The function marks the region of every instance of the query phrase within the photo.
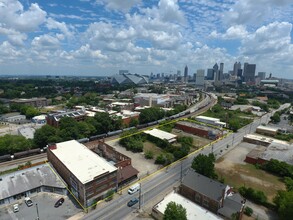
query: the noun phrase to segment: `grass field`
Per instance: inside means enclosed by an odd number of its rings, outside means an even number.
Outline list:
[[[223,160],[217,161],[216,166],[216,172],[219,177],[223,177],[225,179],[225,183],[236,188],[243,186],[250,187],[262,191],[267,195],[269,202],[272,202],[278,190],[284,190],[285,186],[283,182],[281,182],[279,177],[270,174],[262,170],[258,169],[253,165],[249,164],[230,164],[222,165],[226,162]]]

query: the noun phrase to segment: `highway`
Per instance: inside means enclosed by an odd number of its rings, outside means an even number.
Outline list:
[[[250,124],[242,128],[236,133],[231,134],[222,139],[216,141],[198,151],[192,153],[182,161],[177,161],[167,168],[164,168],[140,181],[141,185],[141,195],[142,207],[159,196],[163,197],[160,193],[164,191],[166,188],[175,187],[179,185],[181,177],[185,175],[191,165],[193,158],[200,153],[203,154],[208,154],[212,152],[216,155],[217,159],[222,156],[230,149],[238,145],[242,140],[244,135],[255,132],[256,128],[261,124],[267,124],[271,115],[273,115],[275,111],[264,115]],[[132,207],[127,207],[127,203],[131,198],[136,197],[138,198],[138,193],[132,196],[128,195],[125,188],[120,196],[116,199],[105,204],[97,205],[96,209],[85,216],[82,220],[111,219],[131,219],[130,215],[138,210],[138,203]],[[288,107],[288,105],[284,103],[278,110]],[[227,149],[227,144],[230,147]]]

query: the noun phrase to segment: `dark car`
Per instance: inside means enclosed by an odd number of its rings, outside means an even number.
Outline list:
[[[64,198],[60,198],[55,204],[54,207],[57,208],[63,204],[64,202]]]
[[[131,199],[127,204],[129,208],[130,207],[136,204],[137,202],[138,204],[138,199],[136,198]]]

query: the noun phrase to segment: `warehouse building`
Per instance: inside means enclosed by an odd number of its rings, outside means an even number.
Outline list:
[[[76,111],[60,112],[62,113],[49,114],[46,119],[47,120],[47,124],[55,127],[59,127],[60,120],[65,117],[69,117],[73,118],[77,121],[82,121],[84,120],[86,116],[86,112],[83,110],[74,110]]]
[[[226,123],[220,121],[220,119],[216,118],[209,117],[205,116],[197,116],[195,119],[198,121],[208,124],[221,127],[226,127]]]
[[[47,106],[51,104],[51,99],[41,98],[33,98],[29,99],[15,99],[11,100],[11,103],[16,104],[27,105],[35,107],[42,107]]]
[[[67,194],[66,186],[61,178],[54,173],[48,165],[40,165],[36,166],[23,170],[21,170],[11,173],[0,176],[0,206],[14,203],[18,200],[24,199],[26,197],[32,196],[40,192],[48,192],[60,194],[65,195]]]
[[[246,142],[253,144],[265,146],[269,146],[273,141],[273,139],[258,135],[257,135],[248,134],[243,137],[243,141]]]
[[[172,134],[168,132],[163,131],[159,129],[154,129],[150,130],[144,131],[144,133],[150,135],[159,139],[169,141],[167,142],[172,143],[176,141],[177,135]]]
[[[69,188],[82,205],[86,207],[92,204],[97,200],[103,199],[108,190],[117,190],[117,168],[111,163],[107,161],[90,150],[85,146],[74,140],[68,141],[49,146],[47,153],[48,159],[60,175],[69,186]]]
[[[279,129],[277,128],[267,126],[263,126],[261,125],[257,127],[256,132],[257,133],[264,135],[275,137],[273,136],[277,135]]]
[[[185,132],[189,133],[206,138],[213,140],[217,139],[220,137],[221,137],[222,132],[220,130],[205,126],[199,125],[195,123],[187,121],[180,121],[176,123],[175,128],[176,128]]]

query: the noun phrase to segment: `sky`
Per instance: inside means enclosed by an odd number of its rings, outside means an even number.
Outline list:
[[[212,68],[215,63],[224,62],[224,73],[233,69],[233,64],[237,61],[256,64],[256,72],[263,72],[271,73],[277,77],[293,79],[293,33],[292,29],[293,17],[293,0],[287,0],[0,0],[0,74],[61,75],[83,75],[110,76],[118,73],[120,69],[139,74],[161,73],[172,74],[180,70],[183,74],[185,65],[187,65],[191,76],[198,69]]]

